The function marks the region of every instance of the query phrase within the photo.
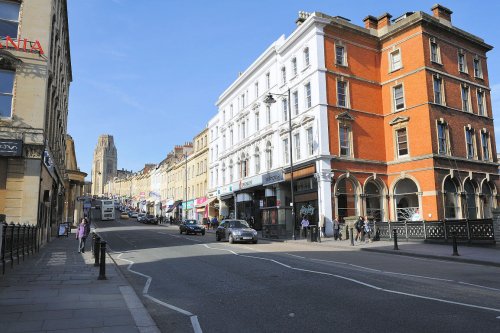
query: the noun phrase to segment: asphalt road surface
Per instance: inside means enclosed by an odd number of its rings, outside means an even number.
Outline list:
[[[216,242],[214,234],[181,236],[176,227],[139,224],[133,219],[109,222],[96,222],[99,234],[107,241],[113,258],[134,288],[162,332],[420,332],[500,332],[500,268],[470,264],[339,249],[299,244],[261,241],[257,244],[229,244],[225,242]]]

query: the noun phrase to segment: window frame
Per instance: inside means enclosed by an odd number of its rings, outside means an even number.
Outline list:
[[[2,2],[9,5],[17,6],[17,18],[16,20],[0,17],[0,21],[2,22],[6,22],[8,24],[13,24],[13,22],[16,26],[16,30],[15,35],[11,35],[6,33],[5,34],[0,32],[0,35],[4,36],[8,36],[12,38],[13,40],[18,39],[19,35],[20,14],[21,12],[21,2],[15,1],[0,1]]]
[[[305,100],[304,98],[305,104],[305,108],[308,109],[312,107],[312,93],[311,84],[312,83],[308,82],[304,84],[304,94]]]
[[[441,155],[449,155],[450,153],[449,132],[448,124],[446,122],[438,120],[436,125],[438,150],[438,154]],[[441,149],[444,148],[444,151]]]
[[[481,59],[476,55],[473,60],[473,67],[474,77],[477,78],[482,79],[484,78],[483,74],[482,65]]]
[[[442,77],[438,75],[434,75],[433,78],[433,92],[434,104],[436,104],[444,106],[446,105],[445,93],[444,86],[444,81]],[[439,82],[439,92],[440,96],[439,101],[437,101],[436,96],[436,83],[437,79]]]
[[[290,163],[289,148],[289,139],[290,138],[286,137],[282,139],[283,157],[283,165],[287,165]]]
[[[484,90],[480,88],[477,88],[476,91],[476,99],[477,103],[478,115],[483,116],[487,116],[486,99],[486,95]],[[480,99],[479,95],[480,97],[481,95],[482,104],[479,103]]]
[[[457,55],[457,61],[458,71],[461,73],[468,74],[468,68],[467,63],[466,54],[463,50],[459,49]],[[460,60],[462,56],[463,60],[463,69],[461,69],[461,64]]]
[[[292,93],[293,103],[293,107],[295,115],[298,115],[299,113],[299,101],[298,90],[296,90]]]
[[[284,85],[285,85],[287,81],[286,66],[282,66],[280,70],[281,76],[281,84]]]
[[[485,161],[491,161],[491,146],[490,137],[491,137],[489,132],[484,130],[480,130],[481,148],[482,160]],[[486,155],[485,153],[486,150]]]
[[[10,99],[10,110],[9,115],[2,116],[1,112],[0,115],[0,119],[7,119],[12,118],[14,109],[14,89],[16,85],[16,71],[7,69],[0,68],[0,72],[10,73],[9,74],[12,79],[12,83],[11,92],[7,92],[7,91],[4,92],[0,91],[0,96],[4,97],[8,97],[5,99]]]
[[[301,153],[300,136],[300,132],[298,132],[293,134],[293,137],[295,158],[296,161],[301,159]]]
[[[306,128],[306,132],[307,148],[308,156],[310,156],[314,155],[314,143],[313,130],[313,126]]]
[[[294,56],[291,60],[292,74],[292,78],[296,77],[298,75],[297,58],[295,57]]]
[[[469,126],[466,126],[464,129],[465,140],[466,152],[466,158],[469,159],[477,160],[478,156],[477,157],[476,140],[475,130]],[[470,137],[471,141],[471,142],[468,141],[468,137]]]
[[[403,83],[399,83],[392,87],[392,93],[393,97],[392,100],[393,104],[393,108],[394,112],[402,111],[406,109],[406,104],[405,100],[404,87]],[[398,108],[398,105],[396,95],[396,89],[399,89],[397,88],[401,88],[401,98],[403,102],[402,105],[404,105],[400,108]]]
[[[429,43],[430,61],[433,63],[437,64],[442,65],[441,58],[440,47],[435,38],[434,37],[430,37],[432,38],[429,38]],[[435,52],[433,52],[433,49],[435,49]],[[434,56],[435,54],[435,58]]]
[[[346,48],[341,42],[337,41],[335,44],[335,65],[340,66],[347,67],[347,61]],[[342,53],[340,59],[339,58],[338,50],[342,50]]]
[[[403,68],[401,48],[397,48],[389,52],[389,72],[393,72],[399,70]],[[400,55],[399,56],[399,67],[395,67],[394,56],[396,54]]]
[[[266,90],[269,90],[271,86],[270,72],[268,72],[265,74]]]
[[[339,141],[339,156],[344,157],[351,157],[353,156],[352,147],[352,128],[353,127],[348,124],[344,123],[339,123],[338,129]],[[342,135],[343,130],[346,135]],[[344,149],[345,153],[342,153]],[[342,139],[346,138],[346,140]]]
[[[310,52],[309,47],[305,47],[303,50],[304,70],[305,69],[307,69],[310,65]]]
[[[283,97],[281,100],[281,107],[282,111],[283,121],[288,121],[288,115],[289,117],[288,110],[288,102],[287,98]]]
[[[394,131],[395,135],[396,151],[396,157],[397,159],[401,159],[408,158],[410,155],[409,148],[408,127],[406,126],[400,126],[402,127],[395,128]],[[405,133],[405,137],[406,141],[402,142],[400,142],[399,138],[401,137],[397,134],[404,129]],[[400,154],[400,150],[404,150],[399,146],[403,143],[407,144],[406,145],[406,154]]]
[[[469,86],[465,84],[461,84],[460,86],[462,107],[461,110],[465,112],[471,113],[473,112],[471,103],[471,99],[470,86]]]
[[[349,108],[350,107],[349,98],[349,82],[342,79],[337,79],[336,86],[337,107],[345,108]],[[342,85],[344,85],[344,105],[342,105],[340,104],[339,93],[340,95],[339,89],[339,84]]]

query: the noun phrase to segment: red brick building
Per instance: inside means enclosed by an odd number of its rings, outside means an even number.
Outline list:
[[[393,20],[388,12],[377,18],[366,16],[364,28],[355,25],[342,18],[336,17],[324,29],[324,39],[331,163],[334,178],[332,182],[332,199],[333,215],[339,218],[355,215],[371,215],[377,220],[412,220],[474,219],[491,217],[491,209],[497,207],[499,179],[486,53],[493,48],[479,38],[452,25],[452,11],[437,4],[432,9],[433,15],[420,12],[409,12]]]

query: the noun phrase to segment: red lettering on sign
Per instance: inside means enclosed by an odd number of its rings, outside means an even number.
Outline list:
[[[9,47],[9,43],[17,50],[19,50],[19,41],[17,45],[12,38],[8,36],[7,35],[5,42],[5,47],[7,48]]]
[[[44,52],[40,43],[37,39],[34,43],[34,46],[32,43],[31,48],[31,52],[38,51],[40,55],[44,54]]]

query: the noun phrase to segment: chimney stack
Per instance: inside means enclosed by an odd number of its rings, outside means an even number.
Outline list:
[[[378,21],[377,26],[378,29],[383,29],[381,28],[387,27],[391,25],[391,21],[390,21],[392,17],[393,16],[386,12],[377,18]]]
[[[378,22],[377,18],[371,15],[368,15],[367,17],[363,19],[363,21],[365,24],[365,28],[368,29],[373,29],[377,30],[378,28]]]
[[[433,16],[439,19],[439,20],[443,20],[447,21],[451,23],[451,15],[453,12],[449,9],[439,4],[435,4],[431,9],[433,13]]]

